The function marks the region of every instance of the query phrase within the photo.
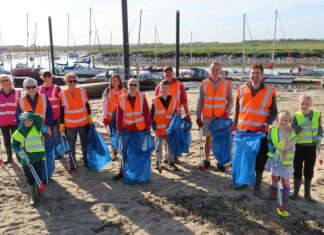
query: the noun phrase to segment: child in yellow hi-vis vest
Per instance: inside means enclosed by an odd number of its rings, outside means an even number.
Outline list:
[[[277,198],[278,182],[280,179],[283,186],[283,192],[282,203],[281,208],[278,208],[278,213],[283,216],[287,216],[290,214],[287,212],[288,206],[288,200],[290,189],[289,179],[293,176],[293,172],[294,170],[293,165],[295,150],[295,144],[297,140],[297,137],[292,128],[291,129],[292,116],[289,111],[285,110],[278,113],[277,120],[277,125],[271,128],[268,135],[268,145],[269,149],[268,156],[268,160],[266,165],[266,169],[272,173],[271,180],[272,178],[272,183],[269,187],[269,191],[270,199],[274,200]]]
[[[42,138],[42,135],[40,131],[42,127],[43,119],[40,115],[29,112],[23,112],[19,117],[20,120],[19,127],[13,134],[12,139],[12,148],[21,159],[21,163],[28,183],[31,196],[30,199],[30,205],[35,206],[38,199],[38,189],[36,186],[35,177],[36,179],[35,173],[40,176],[42,168],[42,161],[45,156],[45,149]],[[34,173],[29,165],[30,164],[35,171]]]
[[[321,122],[321,113],[317,111],[311,109],[312,104],[312,100],[310,95],[306,94],[302,94],[299,98],[299,111],[296,112],[293,118],[293,122],[292,127],[295,131],[298,136],[296,147],[296,152],[294,162],[294,192],[290,198],[294,200],[298,199],[299,189],[301,185],[302,179],[302,175],[304,174],[305,183],[304,186],[304,195],[305,199],[311,202],[315,202],[310,194],[311,184],[311,179],[313,178],[315,162],[316,162],[316,147],[320,144],[323,134],[323,130]]]

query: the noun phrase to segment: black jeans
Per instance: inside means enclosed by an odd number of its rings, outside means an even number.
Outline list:
[[[261,139],[260,140],[260,148],[258,153],[257,154],[256,158],[255,171],[258,173],[260,173],[264,171],[266,163],[268,158],[267,153],[268,153],[267,136]]]
[[[315,162],[316,162],[316,145],[311,145],[311,146],[296,144],[296,148],[294,160],[294,179],[298,180],[302,180],[302,175],[304,172],[304,176],[305,180],[310,180],[313,178]]]
[[[33,174],[31,172],[29,167],[27,166],[29,165],[25,165],[24,167],[23,165],[23,170],[27,179],[27,183],[30,185],[34,185],[35,184],[35,180]],[[43,163],[41,162],[43,161],[39,161],[39,162],[32,164],[38,176],[40,177]]]
[[[11,125],[7,126],[1,126],[1,131],[3,136],[5,148],[6,150],[7,158],[8,160],[12,160],[12,152],[11,141],[11,137],[13,133],[17,128],[17,126],[15,125]]]

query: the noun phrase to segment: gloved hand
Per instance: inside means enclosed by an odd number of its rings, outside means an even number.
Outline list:
[[[108,126],[110,122],[106,117],[104,120],[103,118],[103,122],[104,126]]]
[[[223,116],[223,118],[228,119],[229,118],[229,114],[226,110]]]
[[[316,136],[315,141],[316,139],[316,144],[320,144],[321,142],[321,136]]]
[[[191,118],[190,114],[187,114],[186,116],[186,120],[189,122],[191,122]]]
[[[196,121],[196,125],[197,124],[199,128],[203,127],[203,123],[201,119],[197,119]]]
[[[22,159],[28,158],[27,157],[27,155],[25,151],[24,150],[20,150],[18,153],[18,156]]]
[[[151,123],[153,131],[156,131],[156,125],[154,121],[152,121],[152,125]]]
[[[88,120],[89,124],[93,124],[92,116],[90,115],[88,115]]]
[[[40,130],[42,134],[46,134],[48,132],[49,128],[47,125],[45,125],[40,129],[42,130]]]
[[[237,130],[237,124],[233,124],[231,130],[232,132]]]
[[[62,133],[65,131],[65,127],[64,124],[60,124],[59,127],[59,132]]]
[[[268,149],[270,152],[274,152],[274,146],[272,144],[268,143]]]
[[[276,162],[280,161],[280,157],[276,152],[274,155],[274,159]]]
[[[282,167],[282,162],[280,161],[277,162],[277,167]]]

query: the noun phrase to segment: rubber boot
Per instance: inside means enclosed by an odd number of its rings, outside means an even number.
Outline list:
[[[11,161],[12,163],[12,151],[10,150],[6,150],[7,158],[7,160],[2,163],[5,165],[6,165],[10,163]]]
[[[311,188],[311,180],[305,180],[304,189],[304,197],[307,201],[315,203],[316,201],[312,198],[310,194]]]
[[[256,181],[254,187],[254,194],[257,196],[261,196],[262,192],[261,191],[261,184],[262,180],[263,172],[256,172]]]
[[[277,198],[277,187],[272,185],[270,185],[269,188],[269,199],[272,200],[276,200]]]
[[[35,189],[35,185],[29,185],[30,197],[30,205],[34,207],[36,206],[37,202],[37,197]]]
[[[302,180],[300,179],[294,179],[294,191],[292,195],[290,197],[291,200],[297,200],[299,198],[298,193],[299,195],[299,191],[301,184]]]

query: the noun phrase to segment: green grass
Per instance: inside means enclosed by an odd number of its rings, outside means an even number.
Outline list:
[[[291,40],[285,41],[281,40],[276,42],[275,53],[275,57],[284,57],[290,55],[293,57],[309,57],[313,56],[318,57],[324,57],[324,40]],[[219,43],[215,42],[203,43],[197,42],[193,44],[193,56],[210,56],[227,55],[242,56],[242,43]],[[245,45],[246,51],[246,56],[254,56],[254,50],[252,45],[254,45],[258,57],[269,57],[272,53],[272,41],[256,41],[252,42],[248,40]],[[157,57],[171,57],[175,56],[175,44],[159,44],[157,47]],[[154,56],[154,43],[150,44],[144,44],[140,45],[139,52],[142,56]],[[180,50],[181,56],[190,56],[190,43],[185,43],[180,45]],[[111,48],[111,54],[115,55],[122,54],[122,45],[113,45]],[[104,55],[109,55],[110,50],[109,45],[102,45]],[[137,45],[130,45],[130,54],[136,54],[137,50]],[[26,50],[22,47],[13,47],[9,49],[16,52]],[[87,50],[89,46],[83,45],[76,47],[78,51]],[[65,51],[66,47],[55,47],[55,51]],[[41,51],[46,51],[48,47],[41,47]],[[96,50],[91,52],[96,53],[100,50],[96,46]],[[70,47],[70,51],[73,51],[73,47]]]

